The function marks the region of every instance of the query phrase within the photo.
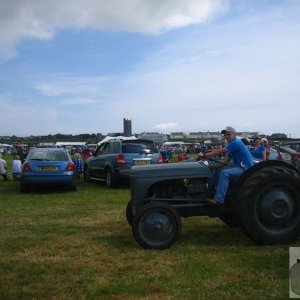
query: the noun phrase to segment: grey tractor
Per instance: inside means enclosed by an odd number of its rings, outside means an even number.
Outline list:
[[[206,199],[213,197],[214,192],[211,168],[204,162],[195,160],[182,163],[172,163],[159,165],[137,166],[132,167],[130,175],[131,196],[126,209],[127,222],[131,225],[134,239],[144,248],[163,249],[171,247],[180,236],[181,228],[181,217],[202,216],[217,217],[231,227],[240,227],[248,237],[258,244],[276,244],[293,242],[299,238],[300,228],[300,172],[288,163],[277,161],[267,161],[256,164],[245,172],[236,180],[230,183],[223,207],[213,207],[207,204]]]

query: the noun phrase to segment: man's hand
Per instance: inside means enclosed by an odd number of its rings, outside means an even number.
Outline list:
[[[216,163],[211,165],[210,167],[215,169],[224,167],[224,165],[221,161],[221,163]]]

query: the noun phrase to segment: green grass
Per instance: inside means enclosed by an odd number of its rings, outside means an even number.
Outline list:
[[[281,299],[288,298],[288,249],[289,245],[264,247],[255,245],[238,229],[231,229],[217,219],[195,217],[182,220],[182,231],[181,238],[171,249],[160,251],[142,249],[133,239],[130,227],[125,220],[125,208],[130,195],[129,188],[125,185],[116,189],[108,189],[98,183],[79,183],[77,193],[66,190],[36,190],[26,194],[20,193],[18,183],[12,181],[4,182],[0,177],[0,299],[203,299],[207,298],[224,299]],[[300,246],[299,241],[292,246]],[[7,160],[10,167],[11,161]]]

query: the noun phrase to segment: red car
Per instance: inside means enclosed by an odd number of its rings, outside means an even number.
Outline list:
[[[294,150],[284,146],[285,147],[271,147],[270,149],[269,160],[279,160],[284,161],[290,164],[296,168],[300,170],[300,153],[295,151]]]
[[[290,154],[292,160],[300,160],[300,152],[298,152],[288,147],[284,146],[280,147],[279,148],[280,152]]]
[[[289,142],[284,144],[283,146],[290,148],[298,152],[300,152],[300,141],[292,141],[294,142]]]
[[[269,160],[280,160],[290,162],[292,159],[291,155],[287,153],[282,153],[284,152],[280,151],[278,147],[271,147],[269,150]]]

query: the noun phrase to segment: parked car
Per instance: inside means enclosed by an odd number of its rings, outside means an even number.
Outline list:
[[[269,158],[269,160],[279,160],[283,161],[290,162],[292,159],[290,154],[281,152],[279,148],[277,147],[271,147],[269,151],[270,151]]]
[[[55,143],[40,143],[36,145],[38,146],[36,147],[41,148],[57,148],[57,147]]]
[[[29,152],[23,164],[21,173],[20,178],[20,187],[22,192],[26,192],[30,187],[34,187],[42,185],[63,185],[67,186],[71,188],[71,190],[76,190],[77,185],[76,180],[76,172],[74,164],[69,154],[65,149],[61,148],[32,148]]]
[[[298,152],[300,152],[300,141],[296,141],[292,142],[288,142],[284,144],[284,147],[288,147]]]
[[[140,165],[158,164],[163,162],[162,156],[159,151],[154,142],[140,139],[130,140],[111,139],[99,145],[92,157],[88,158],[85,162],[84,173],[85,180],[97,180],[104,181],[107,187],[112,187],[117,185],[121,180],[129,178],[130,170],[131,166]]]
[[[288,147],[284,146],[283,146],[278,149],[285,155],[290,155],[291,159],[291,163],[292,165],[300,170],[300,152],[298,152]]]
[[[269,160],[279,160],[284,161],[292,165],[298,169],[299,171],[300,169],[300,153],[296,152],[295,152],[287,147],[271,147],[270,151]]]
[[[279,147],[279,149],[282,153],[286,153],[290,154],[291,158],[297,160],[299,160],[300,158],[300,152],[298,152],[291,148],[286,146],[281,146],[283,147]]]

